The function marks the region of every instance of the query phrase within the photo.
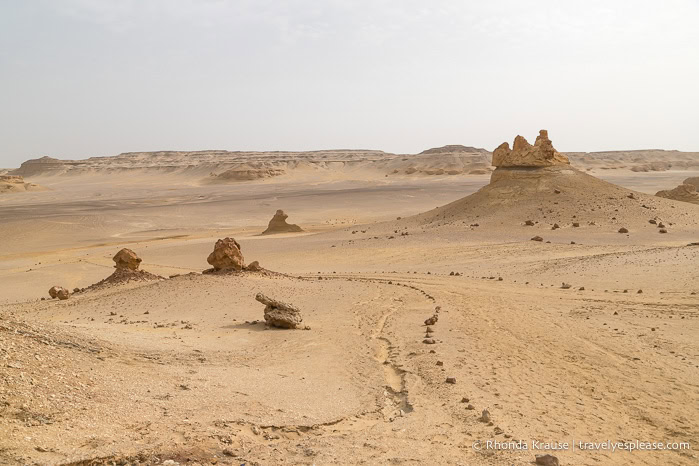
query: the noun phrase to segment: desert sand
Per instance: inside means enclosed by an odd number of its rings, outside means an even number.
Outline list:
[[[552,454],[564,465],[696,465],[699,440],[699,205],[653,195],[699,175],[699,155],[672,151],[633,151],[617,153],[558,153],[543,131],[532,146],[522,139],[494,154],[483,149],[451,145],[410,156],[371,151],[322,151],[311,153],[183,152],[137,153],[67,162],[49,158],[28,162],[8,173],[49,189],[0,196],[0,464],[17,464],[534,464],[535,455]],[[530,448],[533,442],[688,442],[690,449],[635,451]],[[486,448],[486,441],[527,443],[529,450]],[[288,214],[304,231],[275,231]],[[51,299],[47,291],[55,285],[70,291],[67,299]]]

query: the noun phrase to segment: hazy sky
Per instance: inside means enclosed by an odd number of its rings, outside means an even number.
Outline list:
[[[65,158],[111,155],[126,151],[171,149],[294,150],[333,148],[370,148],[409,153],[444,144],[465,144],[491,149],[520,133],[532,141],[540,128],[547,128],[556,147],[562,151],[651,148],[699,151],[699,0],[574,1],[341,0],[0,0],[0,167],[18,166],[25,159],[46,155]]]

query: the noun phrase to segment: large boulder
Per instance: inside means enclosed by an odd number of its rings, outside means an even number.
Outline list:
[[[49,294],[51,298],[57,298],[61,300],[65,300],[69,298],[70,296],[70,292],[68,289],[58,286],[54,286],[49,289]]]
[[[262,233],[263,235],[270,234],[290,232],[303,232],[302,228],[297,225],[293,224],[289,224],[285,221],[289,216],[282,210],[277,210],[275,214],[268,224],[268,228]]]
[[[142,260],[141,258],[137,256],[135,252],[127,248],[123,248],[112,258],[115,263],[115,268],[119,269],[123,269],[136,270],[138,269]]]
[[[299,327],[302,321],[300,310],[293,305],[272,299],[261,293],[257,293],[255,299],[265,305],[264,316],[267,325],[281,328],[294,329]]]
[[[507,142],[503,143],[493,152],[492,165],[496,167],[546,167],[556,165],[569,165],[570,163],[567,157],[556,150],[549,139],[548,134],[546,130],[541,130],[533,146],[529,144],[525,138],[518,135],[515,139],[511,150]]]
[[[671,190],[664,190],[656,192],[656,196],[674,200],[699,204],[699,193],[696,186],[692,184],[683,184]]]
[[[228,237],[217,240],[212,253],[208,256],[207,261],[216,271],[223,270],[232,270],[239,271],[245,268],[244,258],[242,254],[240,245],[235,239]]]

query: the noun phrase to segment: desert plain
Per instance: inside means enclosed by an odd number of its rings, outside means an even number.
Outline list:
[[[534,464],[540,454],[539,464],[588,465],[687,465],[699,463],[699,203],[692,202],[696,189],[685,181],[699,177],[699,154],[660,150],[559,154],[543,132],[533,146],[522,142],[495,151],[451,145],[409,155],[354,150],[258,153],[217,151],[134,153],[69,162],[45,157],[6,170],[0,196],[0,464],[94,465],[99,464],[439,464],[486,465]],[[304,320],[295,330],[267,325],[257,293],[294,305]],[[244,267],[218,270],[207,260],[219,239],[235,238]],[[103,280],[115,272],[113,257],[126,247],[141,259],[135,279]],[[638,451],[604,449],[603,442],[670,442],[673,448]],[[684,185],[682,201],[654,195]],[[55,285],[68,289],[68,299],[51,299],[47,291]],[[272,228],[288,221],[299,229]]]

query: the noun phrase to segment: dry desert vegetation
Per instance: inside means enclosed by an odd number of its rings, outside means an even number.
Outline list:
[[[598,153],[558,153],[543,130],[531,146],[522,136],[492,152],[467,146],[446,146],[411,155],[355,150],[261,153],[220,151],[133,153],[71,161],[42,157],[0,175],[0,464],[249,464],[690,465],[699,462],[699,205],[696,197],[699,154],[659,150]],[[639,452],[557,447],[554,443],[575,442],[684,442],[692,447]],[[549,443],[543,449],[491,448],[488,443]]]

